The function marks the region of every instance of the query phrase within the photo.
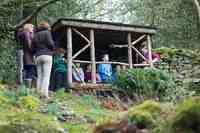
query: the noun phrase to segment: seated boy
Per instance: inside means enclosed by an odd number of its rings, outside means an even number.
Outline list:
[[[53,68],[52,66],[53,70],[53,79],[54,77],[53,82],[54,80],[53,86],[53,90],[56,91],[58,89],[62,88],[66,88],[66,83],[67,69],[67,65],[66,65],[64,57],[65,51],[63,48],[57,48],[55,53],[53,57]]]

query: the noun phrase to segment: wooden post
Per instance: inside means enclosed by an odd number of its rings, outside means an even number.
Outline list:
[[[71,88],[72,88],[72,32],[71,27],[68,27],[67,30],[67,79],[68,87]]]
[[[152,48],[151,44],[152,46],[151,41],[151,36],[149,35],[147,35],[147,42],[148,48],[148,52],[149,56],[148,54],[149,58],[149,61],[150,67],[153,67],[152,56]]]
[[[131,33],[128,33],[127,40],[128,38],[128,57],[129,67],[132,68],[133,68],[132,54],[132,44],[131,37]]]
[[[95,55],[95,51],[94,36],[94,30],[91,29],[90,32],[90,39],[91,43],[90,52],[91,56],[92,68],[92,76],[91,74],[92,79],[92,83],[96,83],[96,66]]]

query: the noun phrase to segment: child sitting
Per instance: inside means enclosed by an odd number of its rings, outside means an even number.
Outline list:
[[[92,76],[92,68],[90,63],[89,66],[88,64],[85,72],[85,81],[87,82],[91,82],[92,78],[91,74]],[[96,76],[96,82],[98,83],[102,82],[101,81],[100,77],[97,71]]]
[[[80,66],[80,63],[76,63],[74,68],[73,69],[73,78],[75,82],[80,82],[84,83],[84,74],[83,70]]]

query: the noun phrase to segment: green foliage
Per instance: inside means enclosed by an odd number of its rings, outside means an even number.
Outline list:
[[[139,111],[137,110],[135,111],[133,111],[129,113],[129,120],[133,123],[137,125],[138,127],[145,128],[153,128],[151,127],[155,126],[156,122],[152,116],[149,112],[139,110]]]
[[[161,112],[162,111],[161,106],[160,104],[154,101],[148,100],[149,101],[144,101],[144,102],[138,105],[131,107],[128,111],[128,117],[130,121],[134,123],[140,127],[147,128],[152,128],[157,124],[158,120],[158,116]]]
[[[143,110],[147,111],[151,113],[160,113],[162,110],[160,103],[156,102],[152,100],[146,100],[148,101],[144,101],[144,102],[129,109],[130,113],[131,112],[135,110],[139,110],[142,111]]]
[[[59,123],[55,120],[55,118],[49,116],[31,112],[15,112],[17,113],[11,112],[1,112],[0,115],[0,131],[4,133],[31,133],[35,132],[40,133],[59,133],[60,127]]]
[[[0,38],[0,82],[10,84],[15,83],[16,79],[16,44],[12,41],[10,39],[8,40],[3,40],[2,42]]]
[[[7,106],[10,102],[8,98],[0,94],[0,108],[3,108],[1,107],[5,108],[5,106]]]
[[[174,88],[175,86],[172,76],[165,72],[157,69],[152,69],[148,68],[150,69],[130,69],[126,71],[119,75],[115,81],[113,83],[113,90],[119,93],[119,94],[123,93],[130,97],[135,97],[135,95],[147,97],[151,98],[155,98],[157,97],[161,99],[163,99],[165,96],[167,90],[170,90]]]
[[[64,129],[65,127],[69,132],[70,133],[92,133],[92,130],[91,125],[87,124],[83,124],[77,123],[79,124],[74,123],[76,124],[72,123],[65,123],[64,125]]]
[[[20,108],[30,110],[28,111],[33,111],[37,109],[39,106],[39,100],[32,96],[23,96],[22,98],[21,96],[17,102],[17,104]]]
[[[200,105],[199,98],[187,98],[176,105],[176,112],[172,117],[168,123],[168,133],[196,133],[200,132],[200,127],[199,129],[200,121]]]

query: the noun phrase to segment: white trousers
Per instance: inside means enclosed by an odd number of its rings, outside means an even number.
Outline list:
[[[40,55],[42,56],[38,56],[36,59],[37,71],[37,77],[38,75],[37,82],[37,89],[41,91],[42,94],[48,97],[48,93],[50,78],[51,71],[52,65],[52,56],[48,55]]]

